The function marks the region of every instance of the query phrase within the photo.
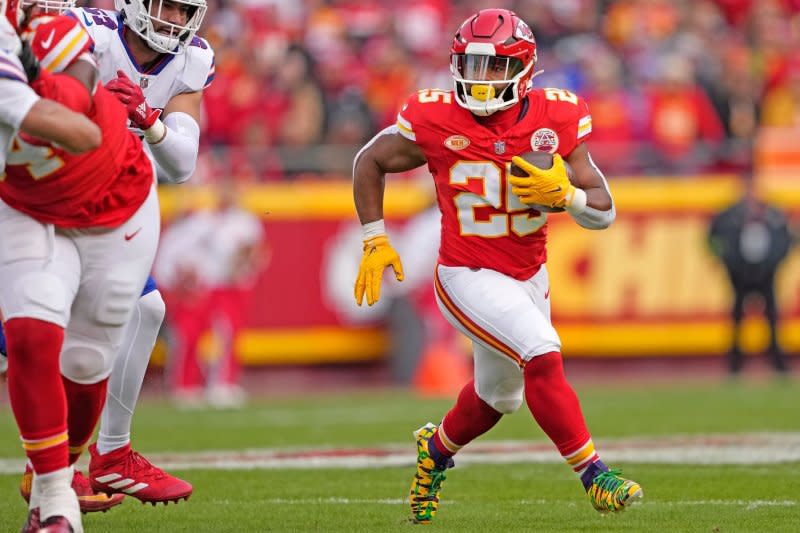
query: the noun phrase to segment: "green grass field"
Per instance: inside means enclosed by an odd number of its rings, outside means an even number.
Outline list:
[[[413,472],[414,449],[410,432],[429,420],[438,421],[451,404],[450,400],[423,399],[401,390],[381,392],[347,393],[262,400],[241,411],[178,411],[166,404],[144,400],[135,418],[134,445],[144,454],[265,449],[291,451],[318,449],[380,447],[403,450],[403,466],[246,469],[206,469],[195,463],[191,469],[175,471],[193,483],[196,490],[190,500],[175,506],[144,506],[130,497],[120,506],[104,514],[83,515],[86,531],[132,532],[385,531],[411,531],[405,498]],[[768,462],[774,449],[755,454],[751,464],[683,464],[679,457],[670,464],[660,461],[626,461],[624,451],[616,448],[615,465],[644,486],[645,501],[620,516],[603,517],[594,512],[570,469],[556,461],[493,464],[476,460],[463,462],[447,475],[439,515],[429,529],[440,531],[561,531],[800,532],[800,462]],[[761,432],[782,433],[796,458],[800,429],[800,387],[796,381],[701,384],[695,381],[682,386],[666,385],[620,386],[577,386],[595,442],[602,456],[604,440],[609,444],[625,439],[656,441],[710,434],[724,439],[732,435]],[[547,442],[525,408],[503,419],[494,430],[475,444],[503,441]],[[18,473],[0,475],[0,531],[17,531],[24,520],[25,506],[17,492]],[[8,403],[0,405],[0,466],[12,473],[22,456]]]

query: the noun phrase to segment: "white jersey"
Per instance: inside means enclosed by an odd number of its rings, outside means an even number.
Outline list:
[[[241,259],[240,254],[243,249],[259,245],[264,237],[264,230],[261,221],[254,215],[249,212],[239,208],[232,207],[214,213],[211,237],[208,242],[209,249],[208,256],[215,259],[208,262],[206,274],[212,286],[229,286],[237,281],[236,277],[243,265],[238,263]],[[249,269],[250,265],[244,265],[244,269]],[[254,274],[252,271],[245,274]]]
[[[7,153],[12,139],[26,116],[39,97],[27,84],[27,78],[22,65],[16,53],[20,45],[17,35],[4,16],[0,15],[0,179],[2,179]]]
[[[184,53],[174,55],[166,53],[158,63],[146,69],[141,67],[133,57],[123,36],[123,31],[131,31],[124,27],[120,12],[95,8],[72,8],[66,13],[78,20],[87,31],[94,41],[94,53],[98,63],[101,82],[105,83],[117,77],[117,71],[121,70],[135,83],[141,87],[146,100],[151,107],[161,109],[165,107],[171,98],[179,94],[201,91],[210,84],[214,77],[215,67],[214,53],[209,44],[202,38],[195,36],[187,47]]]
[[[155,275],[163,287],[173,287],[178,280],[178,273],[191,272],[205,287],[226,287],[237,282],[235,278],[242,266],[237,263],[240,253],[244,248],[257,245],[264,239],[265,234],[261,221],[254,215],[242,209],[230,208],[219,211],[199,211],[191,213],[168,227],[163,233],[154,267]]]

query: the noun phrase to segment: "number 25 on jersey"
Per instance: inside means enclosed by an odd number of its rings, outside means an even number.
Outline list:
[[[483,193],[462,192],[455,195],[454,200],[456,206],[461,235],[491,238],[499,238],[508,236],[512,233],[521,237],[534,233],[544,225],[547,217],[544,213],[535,214],[512,193],[505,177],[510,171],[510,162],[504,170],[492,161],[459,161],[450,169],[449,184],[462,186],[467,185],[470,180],[481,180]],[[504,212],[490,214],[483,220],[477,220],[475,208],[490,207]]]

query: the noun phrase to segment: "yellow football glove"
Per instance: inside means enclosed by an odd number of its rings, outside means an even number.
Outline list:
[[[404,276],[400,257],[390,244],[387,235],[380,235],[364,241],[364,253],[359,268],[358,276],[355,285],[355,301],[361,307],[365,291],[367,298],[367,302],[370,307],[379,300],[381,283],[383,272],[386,267],[391,266],[398,281],[403,281]]]
[[[512,192],[520,198],[523,203],[530,205],[541,205],[556,208],[561,208],[570,205],[575,196],[575,187],[570,183],[562,157],[556,153],[553,157],[553,166],[549,169],[540,169],[519,156],[513,156],[512,163],[527,172],[529,176],[521,177],[509,175],[509,182],[512,187]]]

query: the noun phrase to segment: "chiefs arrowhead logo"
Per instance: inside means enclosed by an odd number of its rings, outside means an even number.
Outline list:
[[[444,146],[451,150],[455,151],[459,151],[464,149],[468,147],[470,143],[469,139],[461,135],[454,135],[447,138],[444,142]]]
[[[514,36],[519,39],[521,39],[535,44],[535,39],[532,31],[530,27],[522,20],[518,20],[515,30]]]

